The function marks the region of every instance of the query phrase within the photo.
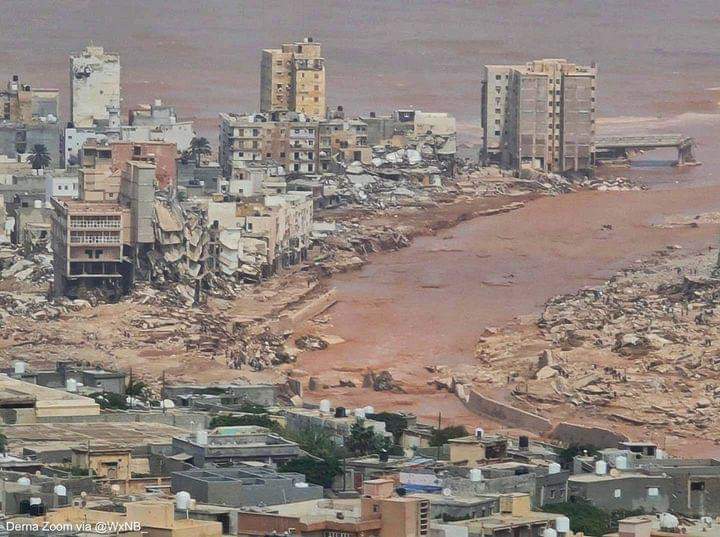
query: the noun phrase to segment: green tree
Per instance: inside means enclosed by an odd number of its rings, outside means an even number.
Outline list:
[[[373,429],[369,427],[365,427],[361,424],[356,422],[352,425],[349,437],[347,438],[345,446],[350,453],[355,456],[361,456],[378,453],[383,450],[389,452],[397,453],[397,449],[393,446],[393,442],[389,439],[375,433]]]
[[[6,435],[2,432],[0,432],[0,451],[3,455],[6,454],[7,447],[7,443],[8,443]]]
[[[148,387],[145,383],[141,381],[137,381],[133,380],[127,385],[125,392],[126,395],[136,398],[147,398],[148,392]]]
[[[96,403],[98,403],[101,409],[109,409],[124,410],[128,408],[125,396],[111,392],[96,392],[89,395],[90,398],[94,399]]]
[[[44,144],[35,144],[33,147],[33,152],[27,156],[27,162],[31,163],[32,168],[39,174],[39,170],[43,170],[49,166],[52,160]]]
[[[373,414],[368,414],[366,418],[378,421],[385,422],[387,431],[393,434],[395,443],[399,443],[402,434],[408,427],[408,423],[407,418],[403,415],[398,413],[384,412]]]
[[[279,430],[278,424],[266,415],[260,414],[252,414],[254,415],[232,416],[216,416],[212,418],[209,424],[210,428],[234,426],[259,426],[274,430]]]
[[[624,518],[641,515],[645,512],[641,509],[633,510],[617,510],[610,512],[606,511],[595,506],[585,499],[573,498],[571,501],[551,504],[546,504],[542,509],[547,512],[561,514],[567,516],[570,520],[571,530],[576,533],[581,531],[587,535],[602,535],[616,531],[618,527],[618,522]]]
[[[194,137],[190,143],[190,154],[195,160],[197,166],[199,166],[201,157],[204,156],[211,155],[212,153],[211,147],[209,142],[206,138],[202,137]]]
[[[292,472],[304,474],[308,482],[322,486],[326,488],[330,488],[334,477],[342,473],[340,458],[332,457],[327,460],[322,459],[318,460],[312,457],[300,457],[279,465],[278,470],[281,472]]]
[[[581,445],[577,444],[573,444],[559,451],[559,463],[565,467],[572,462],[575,456],[582,454],[586,451],[588,455],[594,456],[598,452],[598,448],[590,444]]]
[[[450,426],[442,429],[434,429],[430,441],[430,446],[437,447],[441,446],[447,443],[450,439],[468,436],[468,430],[463,426]]]

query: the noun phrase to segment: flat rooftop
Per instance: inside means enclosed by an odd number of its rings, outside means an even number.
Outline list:
[[[118,449],[142,447],[148,444],[171,444],[172,437],[187,433],[183,429],[158,423],[128,422],[112,422],[89,421],[73,423],[39,423],[24,425],[5,425],[3,431],[14,450],[24,448],[39,452],[57,451],[77,447],[86,447],[90,444],[91,449],[112,448]]]

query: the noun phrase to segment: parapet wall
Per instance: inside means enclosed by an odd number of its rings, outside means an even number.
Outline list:
[[[463,399],[467,408],[476,413],[489,417],[510,427],[524,429],[536,433],[544,433],[550,430],[552,427],[551,421],[536,414],[516,408],[510,405],[490,398],[482,395],[474,390],[469,390],[469,394],[466,401]]]

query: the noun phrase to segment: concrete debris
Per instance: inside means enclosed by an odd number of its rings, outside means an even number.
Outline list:
[[[322,350],[328,348],[328,343],[323,339],[317,336],[309,335],[305,335],[296,339],[295,343],[298,348],[304,350]]]
[[[363,387],[372,387],[373,390],[378,391],[388,391],[396,393],[405,393],[405,391],[393,378],[390,372],[386,370],[384,370],[378,373],[371,371],[365,374],[363,380]]]
[[[689,257],[672,248],[665,248],[631,269],[620,271],[603,285],[556,297],[548,301],[535,327],[484,336],[478,343],[477,354],[483,363],[478,381],[509,387],[516,404],[547,412],[561,419],[570,419],[578,406],[596,419],[638,427],[659,427],[674,435],[696,435],[701,429],[706,437],[720,441],[720,425],[709,417],[720,408],[720,361],[716,347],[720,330],[720,279],[713,276],[718,254],[711,250]],[[546,347],[540,354],[528,355],[528,349]]]

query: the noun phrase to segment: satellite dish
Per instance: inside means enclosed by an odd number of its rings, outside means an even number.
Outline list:
[[[450,495],[451,497],[452,492],[450,488],[443,488],[442,492],[443,496],[449,497]]]

